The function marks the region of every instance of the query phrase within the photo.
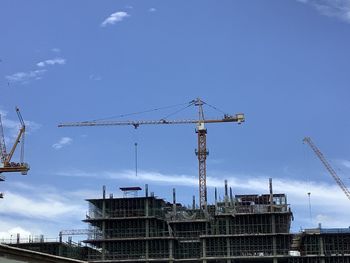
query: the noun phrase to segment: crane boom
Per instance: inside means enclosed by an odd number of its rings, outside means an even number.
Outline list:
[[[5,162],[5,161],[7,157],[7,152],[5,142],[3,128],[1,116],[0,114],[0,148],[1,162]]]
[[[306,142],[311,148],[312,149],[323,164],[327,170],[334,179],[338,185],[342,190],[350,201],[350,192],[346,186],[329,163],[322,153],[318,148],[312,141],[310,137],[305,137],[302,142]]]
[[[92,121],[74,122],[62,123],[58,124],[58,127],[71,127],[94,126],[106,126],[127,125],[131,125],[137,128],[141,125],[147,125],[170,124],[196,124],[200,121],[193,119],[175,120],[166,120],[163,119],[159,120],[148,120],[126,121]],[[240,122],[238,123],[244,122],[244,114],[237,114],[234,116],[225,115],[223,119],[210,119],[201,121],[203,123],[211,123],[232,122]]]
[[[198,149],[196,150],[196,154],[198,158],[199,164],[199,199],[201,208],[206,208],[207,199],[206,180],[206,157],[208,154],[206,147],[206,135],[207,131],[204,126],[204,124],[209,123],[215,123],[236,122],[239,124],[245,121],[244,113],[240,113],[233,115],[234,116],[225,114],[223,118],[219,119],[205,119],[202,106],[207,103],[198,98],[196,100],[192,100],[187,107],[193,105],[198,107],[199,119],[168,120],[164,119],[156,120],[141,120],[119,121],[92,121],[74,122],[62,123],[58,124],[58,127],[73,127],[96,126],[118,126],[127,125],[134,126],[134,128],[138,128],[141,125],[155,125],[186,124],[197,124],[196,132],[198,135]]]

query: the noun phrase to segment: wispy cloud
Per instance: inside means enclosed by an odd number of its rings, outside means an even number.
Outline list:
[[[292,206],[292,210],[296,212],[296,224],[300,226],[310,226],[315,227],[320,222],[326,227],[347,227],[350,222],[347,220],[350,216],[350,210],[344,209],[344,205],[349,202],[346,197],[336,184],[330,184],[323,182],[307,182],[300,180],[290,178],[286,179],[274,178],[273,183],[274,193],[286,193]],[[154,185],[168,185],[175,186],[190,187],[195,190],[198,186],[198,179],[197,175],[175,174],[167,174],[150,171],[140,171],[136,177],[134,171],[128,170],[116,172],[107,171],[101,172],[86,172],[79,170],[62,172],[56,174],[58,175],[65,176],[72,176],[116,180],[120,180],[131,183],[150,183]],[[260,194],[268,192],[268,180],[269,176],[241,174],[226,174],[220,178],[211,176],[207,177],[207,184],[208,188],[216,187],[220,189],[224,186],[223,178],[227,178],[229,186],[233,188],[235,193],[255,193]],[[312,211],[312,219],[307,218],[309,214],[308,207],[308,195],[309,191],[311,193]]]
[[[0,113],[3,127],[5,136],[4,135],[6,143],[8,143],[16,138],[18,134],[20,128],[20,124],[19,120],[15,120],[8,117],[8,111],[7,111],[0,109]],[[26,125],[26,133],[29,134],[36,131],[37,130],[41,127],[41,125],[33,121],[27,120],[25,119],[24,121]]]
[[[5,191],[4,199],[1,200],[1,209],[0,214],[1,218],[0,227],[0,238],[8,238],[18,233],[23,237],[30,235],[46,234],[50,237],[57,237],[59,230],[66,229],[78,224],[81,225],[80,220],[83,219],[87,210],[86,205],[83,199],[90,195],[97,196],[97,192],[86,189],[80,189],[77,191],[60,191],[52,186],[42,185],[29,185],[22,183],[17,183],[11,182],[6,187],[12,189]],[[87,194],[84,198],[82,194]]]
[[[46,71],[45,69],[41,69],[39,70],[35,70],[27,72],[18,72],[11,75],[7,75],[5,78],[10,82],[16,82],[27,83],[32,80],[40,80]]]
[[[126,18],[130,16],[127,12],[121,11],[119,11],[112,14],[101,23],[101,26],[104,27],[108,25],[112,25],[118,22],[120,22],[124,20]]]
[[[343,166],[347,168],[350,168],[350,160],[337,160],[337,164],[338,163]]]
[[[62,137],[58,142],[53,144],[52,147],[57,150],[58,150],[64,147],[65,146],[70,145],[72,143],[73,139],[69,137]]]
[[[350,23],[350,0],[296,0],[299,2],[310,5],[320,12],[323,16],[324,15],[331,17],[335,17],[339,19],[348,23]]]
[[[152,7],[151,8],[150,7],[148,11],[151,12],[156,12],[157,11],[156,8]]]
[[[33,80],[40,80],[47,71],[47,69],[42,68],[48,65],[63,65],[66,63],[66,59],[62,58],[53,58],[55,59],[50,59],[43,61],[37,63],[36,66],[42,69],[38,69],[25,72],[18,72],[11,75],[9,75],[5,76],[8,82],[15,82],[24,84],[28,83]]]
[[[51,51],[57,53],[59,53],[61,50],[58,48],[52,48]]]
[[[78,208],[76,205],[70,204],[66,198],[62,198],[58,195],[46,193],[42,194],[38,188],[38,194],[33,198],[29,198],[26,196],[16,193],[7,191],[5,193],[5,197],[2,201],[2,211],[6,211],[7,214],[20,215],[18,216],[26,217],[44,219],[55,219],[59,220],[59,216],[69,213],[75,213]]]
[[[66,60],[62,58],[53,58],[55,59],[50,59],[43,61],[37,63],[37,66],[40,67],[44,67],[48,65],[64,65],[66,62]]]
[[[99,81],[103,78],[99,75],[95,74],[91,74],[89,77],[90,80]]]

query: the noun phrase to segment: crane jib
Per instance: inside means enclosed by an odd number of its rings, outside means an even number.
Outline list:
[[[57,126],[60,127],[71,127],[92,126],[102,126],[123,125],[134,125],[132,126],[138,125],[136,126],[143,125],[149,125],[170,124],[188,124],[193,123],[195,124],[200,122],[203,123],[210,123],[231,122],[244,122],[244,118],[232,117],[226,117],[228,118],[218,119],[198,120],[160,120],[138,121],[102,121],[96,122],[92,121],[80,122],[62,123]]]

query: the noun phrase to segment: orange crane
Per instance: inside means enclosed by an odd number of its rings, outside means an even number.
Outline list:
[[[13,146],[12,145],[11,152],[7,153],[4,136],[3,128],[0,114],[0,153],[1,161],[4,167],[0,167],[0,174],[4,172],[21,172],[22,175],[26,175],[29,169],[30,169],[28,164],[23,161],[24,159],[24,143],[25,133],[26,127],[18,107],[16,107],[16,112],[20,121],[21,125],[20,129]],[[12,158],[17,146],[21,141],[21,146],[20,161],[19,163],[10,161]]]
[[[223,118],[213,119],[205,119],[204,116],[203,105],[205,104],[211,106],[198,98],[191,101],[186,107],[186,108],[193,105],[198,107],[198,112],[199,116],[198,120],[194,119],[180,120],[168,120],[164,119],[156,120],[145,120],[123,121],[90,121],[78,122],[62,123],[57,126],[60,127],[70,127],[93,126],[105,126],[126,125],[130,125],[135,127],[133,128],[137,128],[141,125],[157,125],[161,124],[165,125],[176,124],[197,124],[196,131],[198,139],[198,149],[196,150],[196,154],[198,158],[199,164],[199,200],[201,208],[206,208],[207,200],[206,175],[206,158],[208,154],[206,146],[206,137],[207,131],[205,127],[205,123],[217,123],[236,122],[240,124],[246,120],[243,113],[236,114],[233,116],[225,114]]]
[[[333,168],[331,166],[320,150],[318,148],[312,141],[310,137],[305,137],[303,140],[303,142],[307,143],[311,148],[323,164],[327,170],[345,194],[350,201],[350,192],[339,176],[337,174]]]

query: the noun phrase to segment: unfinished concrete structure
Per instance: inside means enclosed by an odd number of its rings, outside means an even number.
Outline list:
[[[194,204],[189,208],[177,203],[174,189],[172,204],[149,194],[146,186],[145,196],[141,197],[107,198],[103,189],[103,197],[99,199],[88,199],[89,205],[89,214],[85,220],[89,225],[90,235],[84,242],[97,250],[89,250],[88,261],[95,262],[231,262],[291,262],[295,263],[314,262],[350,262],[350,229],[329,231],[320,229],[310,230],[297,234],[290,233],[290,227],[293,216],[285,194],[276,194],[272,192],[272,183],[270,180],[270,193],[262,195],[232,195],[225,181],[225,195],[222,201],[217,201],[217,194],[215,190],[215,204],[208,205],[206,209],[196,208]]]
[[[215,189],[215,203],[207,206],[206,209],[197,207],[193,199],[192,207],[186,207],[176,202],[176,194],[174,189],[172,204],[149,193],[146,186],[145,196],[137,196],[137,192],[142,189],[138,187],[126,187],[121,189],[124,193],[124,198],[114,198],[112,194],[106,197],[106,191],[104,186],[102,198],[87,200],[89,204],[89,212],[84,221],[90,225],[88,229],[79,230],[61,231],[58,240],[51,242],[47,242],[42,238],[22,242],[17,235],[17,241],[12,246],[68,258],[73,258],[90,262],[208,262],[233,262],[237,263],[246,262],[297,263],[350,263],[350,228],[344,229],[324,229],[320,227],[313,229],[307,229],[299,233],[290,233],[290,228],[293,217],[286,195],[273,193],[270,179],[270,193],[261,195],[233,195],[226,182],[224,199],[218,201],[217,193]],[[62,235],[74,235],[83,233],[89,235],[85,241],[86,247],[73,243],[69,237],[67,242],[63,241]]]

